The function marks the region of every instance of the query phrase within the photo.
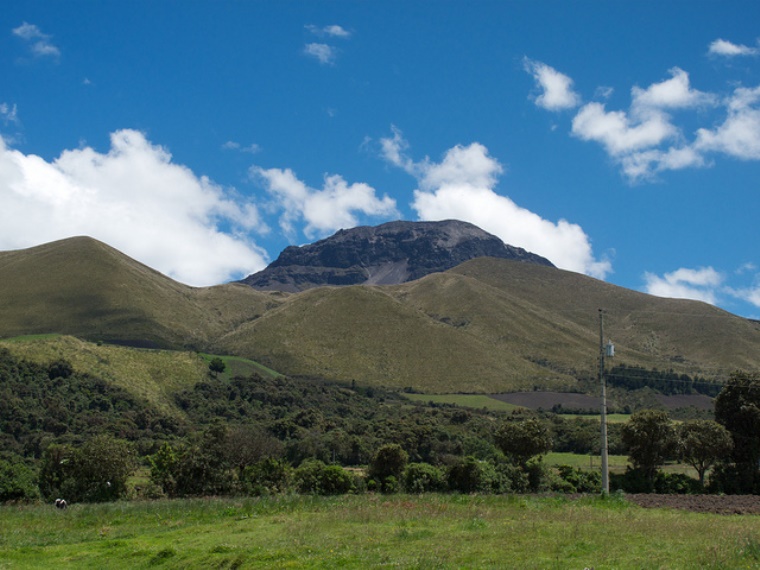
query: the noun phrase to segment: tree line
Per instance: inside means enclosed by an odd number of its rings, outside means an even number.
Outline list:
[[[206,380],[176,394],[177,414],[169,414],[97,377],[77,372],[66,360],[45,364],[23,361],[0,348],[0,501],[66,498],[72,501],[95,501],[129,497],[168,497],[237,494],[427,491],[484,492],[520,492],[541,490],[598,492],[600,474],[573,468],[548,469],[540,459],[548,450],[598,454],[599,422],[524,410],[511,414],[411,403],[398,394],[378,388],[337,385],[314,379],[252,376],[224,379],[218,361]],[[760,418],[746,411],[760,382],[755,376],[736,372],[716,400],[716,422],[702,424],[692,433],[677,430],[664,413],[656,418],[634,414],[629,427],[610,425],[610,453],[629,453],[634,468],[612,481],[613,488],[691,490],[706,488],[720,492],[759,492],[760,439],[746,430],[760,426]],[[660,473],[661,460],[685,456],[686,442],[706,446],[717,424],[730,434],[731,452],[698,471],[702,480],[680,481]],[[642,441],[652,440],[651,425],[663,430],[653,440],[676,442],[661,450],[640,451]],[[140,484],[129,483],[138,470],[142,474]],[[728,402],[743,401],[727,412]],[[760,410],[760,397],[751,405]],[[703,480],[709,469],[714,476]]]

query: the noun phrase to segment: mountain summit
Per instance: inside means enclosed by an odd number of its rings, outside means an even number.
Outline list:
[[[526,250],[508,245],[498,238],[467,222],[449,220],[436,222],[418,222],[396,221],[373,227],[365,226],[339,231],[330,237],[302,247],[288,246],[274,262],[265,269],[246,278],[242,282],[257,289],[296,292],[327,285],[353,285],[358,284],[391,285],[415,280],[431,273],[443,272],[471,259],[482,257],[502,258],[553,267],[550,261]]]

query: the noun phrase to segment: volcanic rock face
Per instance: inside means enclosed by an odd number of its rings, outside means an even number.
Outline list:
[[[359,227],[348,230],[341,230],[329,238],[302,247],[288,246],[275,261],[262,271],[251,275],[241,281],[257,289],[295,292],[326,285],[336,286],[362,284],[388,285],[411,281],[432,273],[448,270],[468,260],[479,257],[496,257],[549,266],[554,266],[547,259],[518,248],[504,244],[499,238],[465,222],[451,220],[438,222],[392,222],[373,227]]]

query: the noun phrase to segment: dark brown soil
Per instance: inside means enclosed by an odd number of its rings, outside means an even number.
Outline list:
[[[760,495],[669,495],[647,494],[630,494],[625,496],[627,500],[645,508],[669,508],[708,513],[727,514],[739,514],[743,515],[760,514]]]
[[[583,394],[571,393],[549,392],[519,392],[515,393],[492,394],[491,397],[508,403],[532,409],[536,409],[540,408],[548,410],[557,404],[562,404],[564,408],[588,410],[600,408],[601,402],[601,398]]]
[[[516,405],[532,409],[539,409],[550,410],[554,405],[561,404],[566,410],[598,410],[601,404],[601,398],[583,394],[559,392],[517,392],[514,393],[490,394],[492,398]],[[661,405],[668,409],[684,408],[692,406],[701,410],[712,410],[714,405],[710,397],[703,395],[678,395],[672,396],[656,395],[657,399]]]

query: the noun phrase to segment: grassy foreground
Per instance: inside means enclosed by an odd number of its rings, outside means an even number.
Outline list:
[[[712,515],[638,508],[617,497],[570,499],[521,496],[363,496],[329,498],[292,496],[260,499],[222,499],[139,502],[71,506],[67,511],[58,511],[49,505],[0,507],[0,568],[363,568],[386,567],[413,568],[607,568],[756,568],[760,562],[760,517]]]

